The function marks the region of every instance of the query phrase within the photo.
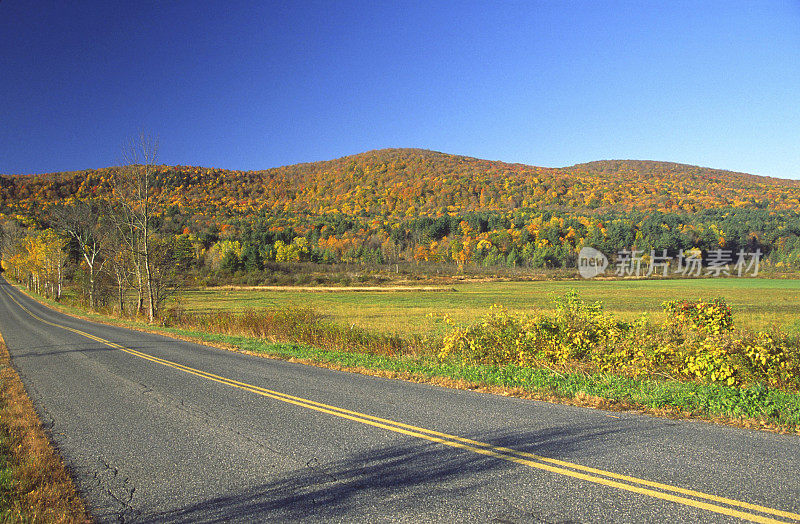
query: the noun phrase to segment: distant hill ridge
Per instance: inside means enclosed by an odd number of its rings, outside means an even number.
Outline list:
[[[239,171],[187,166],[161,166],[159,172],[164,182],[168,205],[221,216],[249,215],[260,211],[314,215],[337,213],[358,216],[438,215],[482,211],[513,211],[523,209],[571,209],[583,212],[638,209],[643,211],[690,212],[723,206],[800,209],[800,181],[766,177],[669,162],[633,160],[603,160],[559,168],[549,168],[487,160],[413,148],[395,148],[369,151],[332,160],[297,164],[257,171]],[[5,213],[37,211],[70,197],[86,198],[100,195],[108,190],[111,174],[117,167],[103,169],[25,176],[0,176],[0,207]]]

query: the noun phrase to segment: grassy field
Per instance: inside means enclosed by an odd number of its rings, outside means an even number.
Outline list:
[[[800,333],[800,280],[727,278],[723,279],[657,280],[494,282],[456,284],[439,291],[331,291],[325,292],[287,288],[282,290],[232,289],[188,290],[180,298],[181,304],[189,311],[234,311],[253,308],[312,307],[335,323],[356,326],[374,331],[404,334],[424,334],[437,332],[442,327],[429,314],[446,314],[458,322],[469,323],[483,315],[493,303],[501,304],[516,312],[527,312],[552,309],[552,299],[574,288],[585,300],[603,300],[606,310],[626,319],[638,317],[642,312],[649,312],[653,320],[663,319],[660,305],[663,300],[723,297],[733,306],[735,323],[758,330],[777,325],[789,332]]]
[[[675,378],[666,373],[633,377],[599,371],[584,364],[546,365],[487,364],[437,356],[436,346],[399,345],[398,353],[393,353],[379,336],[302,318],[291,320],[298,312],[289,312],[287,317],[268,311],[247,315],[184,317],[184,323],[163,327],[147,325],[140,320],[119,320],[61,304],[56,307],[67,312],[145,330],[153,330],[262,355],[369,374],[461,388],[477,389],[501,394],[610,409],[635,409],[659,415],[700,417],[728,423],[794,432],[800,428],[800,397],[796,390],[785,390],[758,382],[740,385]],[[366,328],[403,333],[403,326],[416,326],[417,333],[429,331],[436,325],[424,315],[439,308],[457,314],[465,321],[484,314],[484,307],[500,301],[518,310],[549,306],[548,297],[575,288],[591,299],[605,299],[622,316],[637,315],[636,307],[655,311],[663,298],[695,297],[722,295],[738,306],[748,325],[759,328],[766,322],[796,327],[800,281],[755,280],[749,281],[727,281],[498,283],[459,285],[456,291],[424,292],[395,291],[327,292],[305,290],[271,291],[221,289],[189,292],[183,300],[195,311],[228,311],[293,304],[298,306],[335,307],[335,312],[327,311],[330,319],[344,324],[357,317]],[[389,336],[388,342],[400,340]]]

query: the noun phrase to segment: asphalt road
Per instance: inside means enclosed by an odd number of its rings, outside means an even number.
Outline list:
[[[800,521],[800,441],[798,437],[714,425],[558,405],[358,375],[246,355],[75,319],[40,306],[0,279],[0,330],[22,379],[64,459],[72,469],[91,510],[100,521],[217,522],[223,521],[406,522],[617,522]]]

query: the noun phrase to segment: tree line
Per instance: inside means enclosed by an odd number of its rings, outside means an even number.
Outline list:
[[[681,213],[610,212],[586,215],[558,211],[480,212],[454,216],[414,217],[396,221],[375,217],[350,217],[340,214],[298,220],[297,216],[262,215],[233,220],[219,228],[213,227],[194,234],[187,225],[185,230],[197,256],[193,262],[197,269],[227,273],[259,270],[272,263],[310,262],[320,264],[352,263],[370,265],[409,263],[445,264],[462,268],[471,267],[566,268],[575,267],[580,249],[585,246],[595,247],[612,257],[625,250],[664,253],[674,256],[681,251],[693,250],[705,254],[715,250],[761,252],[767,266],[800,267],[800,213],[791,211],[777,212],[762,209],[720,208],[691,214]]]
[[[206,172],[197,183],[195,168],[167,168],[156,164],[157,143],[144,135],[127,145],[125,166],[77,176],[64,175],[19,180],[0,177],[3,265],[10,275],[41,292],[59,299],[65,281],[78,284],[89,307],[110,306],[155,318],[170,294],[184,282],[225,281],[251,275],[254,283],[263,282],[264,273],[278,270],[292,272],[299,265],[398,266],[447,266],[456,271],[474,268],[574,268],[581,247],[594,246],[612,258],[623,250],[676,254],[691,250],[705,254],[717,250],[761,252],[766,266],[800,268],[800,211],[797,207],[771,206],[751,201],[743,189],[737,203],[703,208],[693,212],[658,209],[597,209],[556,206],[493,208],[491,202],[514,200],[513,191],[495,197],[496,182],[468,190],[474,198],[488,197],[485,209],[455,211],[429,207],[435,198],[397,192],[393,207],[411,212],[372,211],[339,195],[337,210],[299,210],[289,204],[301,197],[304,190],[281,185],[280,195],[266,195],[260,207],[242,204],[264,182],[265,173],[250,173],[243,178],[220,172],[217,180]],[[363,159],[341,164],[344,176],[366,176],[382,170]],[[274,172],[271,176],[308,180],[318,167],[297,166]],[[483,161],[446,157],[452,170],[497,167]],[[208,189],[208,200],[190,205],[184,198],[199,186]],[[439,157],[428,153],[415,160],[417,169],[435,169]],[[752,179],[783,195],[781,202],[791,202],[793,189]],[[320,175],[306,193],[322,192],[330,180]],[[591,169],[618,173],[621,167],[597,162]],[[358,196],[377,191],[374,183],[372,189],[353,189]],[[524,191],[535,194],[542,187],[531,186]],[[404,156],[391,160],[400,167]],[[483,178],[493,181],[490,170]],[[713,176],[703,171],[695,176]],[[654,169],[650,163],[640,169]]]
[[[137,314],[144,315],[152,322],[179,281],[179,267],[176,263],[174,237],[159,231],[155,218],[163,205],[157,172],[158,140],[143,133],[130,140],[123,150],[124,168],[116,170],[110,181],[111,191],[102,198],[80,199],[70,197],[48,208],[47,215],[36,217],[18,217],[14,220],[4,220],[0,232],[3,268],[8,275],[38,292],[60,301],[65,279],[79,283],[88,306],[93,309],[109,303],[109,290],[114,289],[119,311],[124,312],[128,291],[135,291],[135,301],[131,309]]]

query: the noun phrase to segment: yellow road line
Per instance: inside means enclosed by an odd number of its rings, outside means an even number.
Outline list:
[[[770,517],[745,512],[726,506],[731,506],[800,522],[800,514],[767,507],[607,471],[469,439],[370,415],[282,393],[217,375],[144,353],[115,343],[83,331],[43,319],[18,302],[14,297],[4,290],[7,296],[32,317],[48,325],[66,330],[134,356],[203,378],[270,398],[364,424],[511,462],[562,475],[610,487],[640,494],[754,522],[770,523],[783,522]]]

